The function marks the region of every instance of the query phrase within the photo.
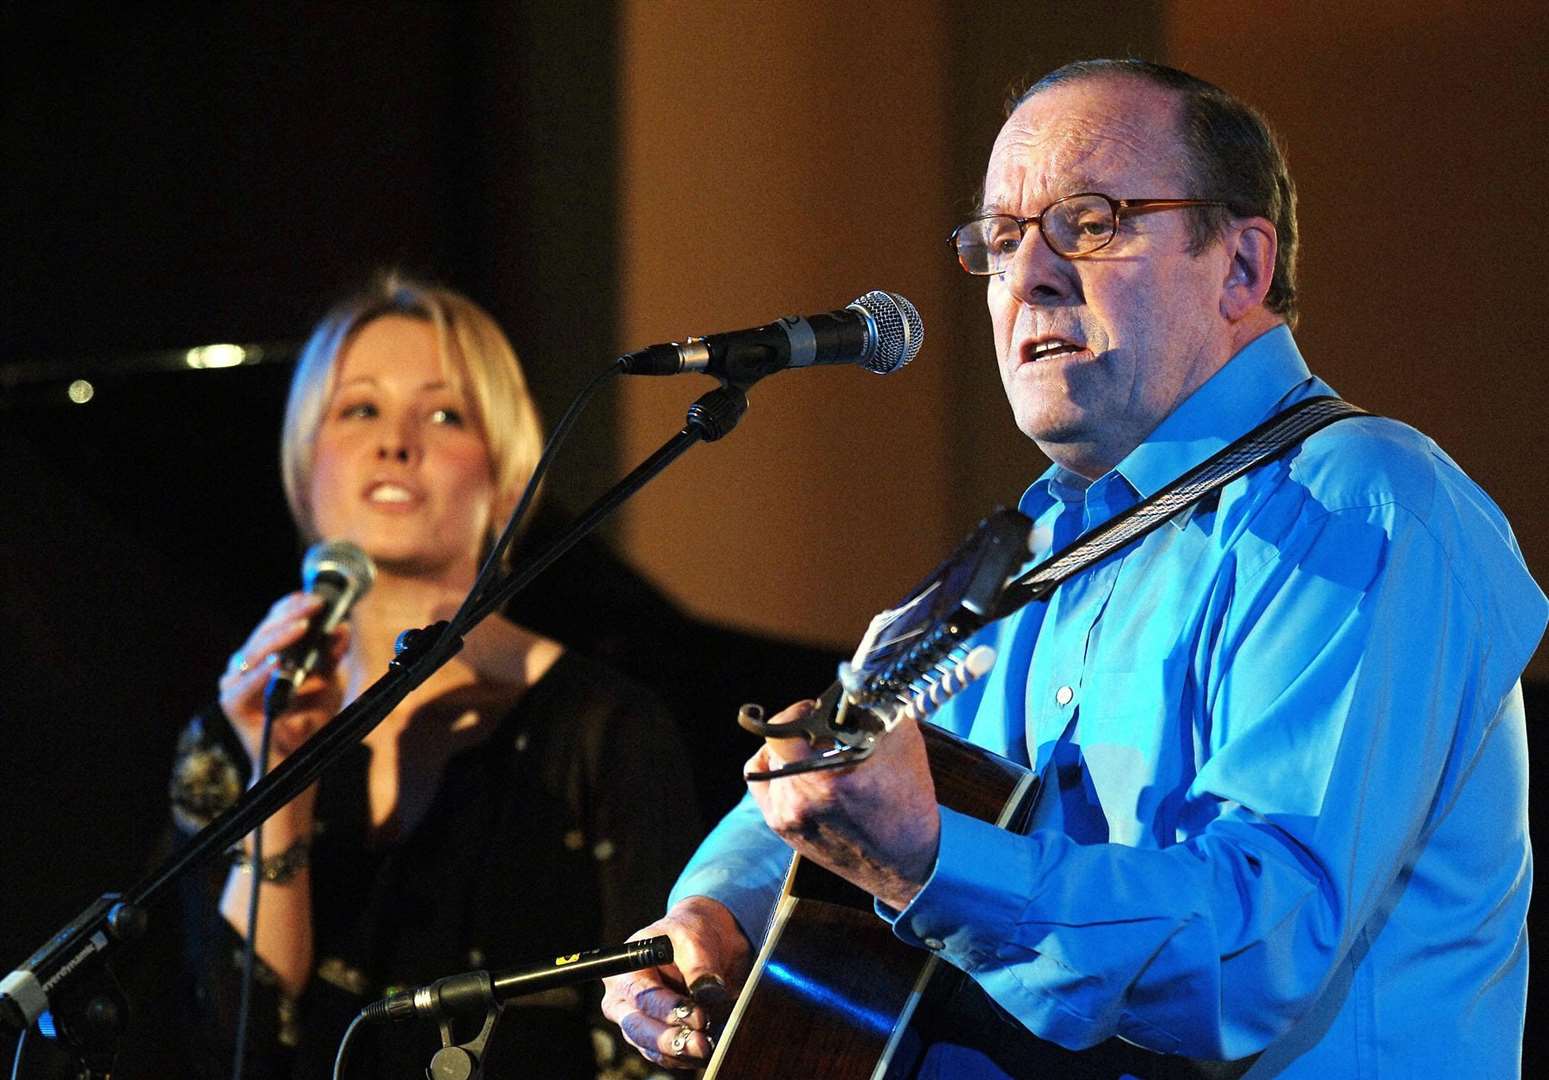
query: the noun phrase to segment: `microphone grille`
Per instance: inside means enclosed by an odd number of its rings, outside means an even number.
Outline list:
[[[316,543],[306,551],[302,568],[303,588],[310,591],[319,575],[331,573],[343,578],[352,586],[356,599],[365,594],[374,582],[375,570],[371,559],[360,547],[350,541],[335,540]]]
[[[873,290],[856,299],[848,306],[869,316],[876,328],[878,337],[876,350],[862,365],[874,373],[883,374],[891,373],[907,364],[917,356],[923,343],[923,325],[915,306],[901,295],[878,290]]]

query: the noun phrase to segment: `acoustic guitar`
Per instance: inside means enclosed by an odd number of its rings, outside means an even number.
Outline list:
[[[1215,1063],[1154,1054],[1116,1038],[1078,1054],[1038,1038],[1000,1009],[969,977],[929,952],[904,944],[874,912],[873,897],[816,864],[794,855],[758,957],[704,1074],[707,1080],[774,1080],[813,1075],[836,1080],[889,1080],[911,1076],[932,1043],[946,1041],[976,1049],[1013,1077],[1167,1080],[1226,1080],[1243,1074],[1251,1062]],[[965,646],[967,637],[991,619],[1006,584],[1028,558],[1031,521],[1015,511],[997,510],[900,605],[875,617],[860,646],[810,716],[793,724],[768,724],[758,706],[746,706],[738,721],[748,730],[767,737],[807,739],[820,754],[750,778],[775,780],[795,772],[856,765],[906,716],[919,719],[988,670],[994,654]],[[921,723],[940,804],[1017,832],[1026,832],[1040,787],[1032,771],[928,723]]]

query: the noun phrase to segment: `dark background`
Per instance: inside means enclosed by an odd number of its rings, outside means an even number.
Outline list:
[[[178,727],[213,691],[213,676],[270,600],[293,587],[299,561],[273,462],[288,365],[267,363],[214,372],[165,369],[169,351],[215,341],[268,343],[279,358],[336,297],[387,264],[447,281],[481,301],[510,332],[550,419],[625,342],[617,217],[633,178],[616,150],[626,124],[620,23],[628,2],[580,4],[293,4],[0,7],[0,122],[5,230],[0,259],[0,753],[0,971],[8,970],[101,891],[130,887],[144,870],[164,821],[166,768]],[[519,618],[639,672],[675,705],[693,745],[700,806],[710,816],[737,796],[736,768],[749,748],[729,722],[740,700],[776,703],[818,691],[830,678],[835,637],[796,632],[792,643],[685,610],[619,557],[610,531],[565,558],[517,603]],[[941,83],[954,146],[979,165],[997,123],[996,91],[1021,74],[1082,54],[1131,49],[1160,59],[1241,56],[1210,31],[1179,36],[1177,5],[1060,5],[1104,21],[1102,33],[1078,34],[1039,4],[1041,42],[1021,41],[992,15],[915,2],[957,65]],[[557,468],[540,537],[605,488],[622,468],[619,399],[606,392],[588,413]],[[846,71],[811,71],[842,115],[876,105],[850,102]],[[1507,506],[1530,552],[1546,527],[1531,503]],[[1336,204],[1343,194],[1312,147],[1309,190]],[[1530,685],[1530,739],[1543,745],[1544,687]],[[1469,287],[1462,273],[1422,291],[1441,306]],[[987,382],[942,405],[943,414],[1000,393]],[[1452,388],[1421,399],[1414,411],[1449,416]],[[70,405],[63,388],[77,376],[91,379],[96,397]],[[1522,363],[1543,352],[1529,332],[1512,337]],[[1446,443],[1471,471],[1489,454]],[[1363,403],[1404,372],[1374,375]],[[965,434],[980,461],[986,434]],[[787,152],[773,131],[761,153]],[[1549,821],[1536,788],[1533,822]],[[1470,121],[1510,125],[1499,111]],[[1321,40],[1303,25],[1296,46]],[[1394,211],[1407,227],[1424,214]],[[1540,1050],[1530,1023],[1528,1059]]]

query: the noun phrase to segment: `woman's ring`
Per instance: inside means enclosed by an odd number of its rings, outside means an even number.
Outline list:
[[[234,656],[235,664],[235,669],[238,674],[243,674],[250,670],[251,666],[245,655],[240,652]]]

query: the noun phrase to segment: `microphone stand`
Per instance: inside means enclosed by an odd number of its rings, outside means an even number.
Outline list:
[[[400,634],[390,670],[222,813],[126,893],[106,893],[37,949],[23,966],[0,980],[0,1023],[23,1033],[48,1009],[57,1031],[76,1055],[78,1078],[108,1080],[127,1008],[106,961],[113,946],[142,936],[150,907],[162,899],[183,877],[212,857],[227,850],[311,784],[463,646],[462,638],[445,621]],[[746,383],[722,385],[703,395],[689,408],[684,428],[599,499],[543,552],[510,575],[469,615],[470,627],[507,601],[591,531],[615,509],[697,442],[718,440],[735,426],[747,409]]]

